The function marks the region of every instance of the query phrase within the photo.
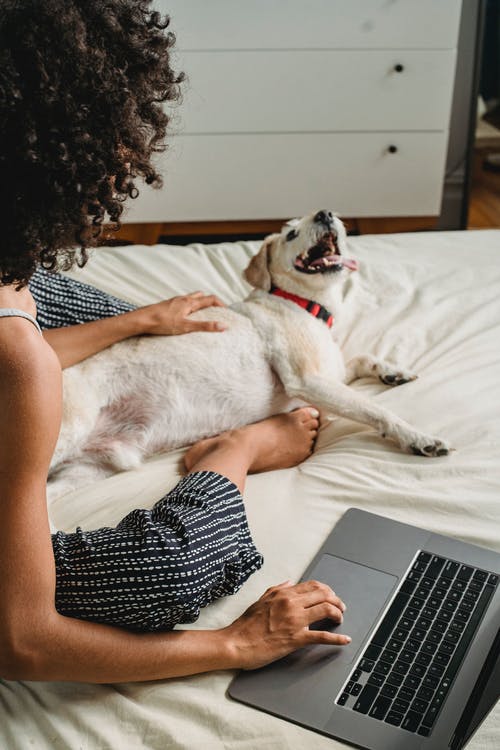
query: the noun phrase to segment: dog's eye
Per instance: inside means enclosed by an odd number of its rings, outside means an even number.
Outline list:
[[[286,241],[291,241],[298,237],[299,233],[299,232],[294,229],[293,229],[289,231],[286,236]]]

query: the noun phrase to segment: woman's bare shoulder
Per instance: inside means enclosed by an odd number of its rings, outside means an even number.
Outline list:
[[[33,324],[24,318],[16,317],[0,318],[0,384],[4,386],[11,384],[25,384],[41,378],[46,382],[47,378],[57,377],[60,372],[60,365],[57,357],[52,349],[45,341]]]

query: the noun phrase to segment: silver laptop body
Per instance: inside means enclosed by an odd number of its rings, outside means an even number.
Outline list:
[[[240,673],[228,688],[231,698],[367,750],[460,749],[499,696],[500,560],[498,553],[353,508],[344,514],[306,571],[302,580],[317,579],[329,584],[347,604],[341,631],[353,637],[349,647],[311,645],[259,670]],[[325,627],[335,629],[331,620]],[[478,708],[482,695],[484,705]]]

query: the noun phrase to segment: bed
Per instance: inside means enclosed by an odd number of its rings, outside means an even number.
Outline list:
[[[500,551],[500,230],[350,237],[350,251],[360,262],[360,270],[349,280],[350,313],[337,332],[347,357],[365,351],[398,360],[421,374],[416,382],[394,389],[363,379],[354,386],[425,431],[447,438],[457,450],[448,457],[430,459],[402,453],[396,446],[377,437],[372,429],[338,418],[323,425],[314,455],[299,467],[249,477],[245,497],[249,524],[265,562],[237,594],[206,608],[192,628],[215,628],[230,623],[271,584],[299,577],[340,516],[352,505]],[[97,686],[73,683],[0,682],[0,747],[6,750],[97,750],[120,749],[288,750],[299,748],[338,750],[347,746],[232,701],[225,692],[234,673],[223,671],[200,676],[157,682]],[[216,292],[226,303],[242,298],[249,291],[240,274],[259,243],[240,242],[207,245],[106,248],[96,250],[87,267],[69,274],[139,305],[196,289]],[[182,450],[155,456],[139,469],[117,475],[57,499],[50,509],[52,520],[63,531],[113,524],[135,507],[149,507],[176,483],[181,474]],[[500,748],[500,709],[497,705],[470,746],[470,750],[491,750]]]

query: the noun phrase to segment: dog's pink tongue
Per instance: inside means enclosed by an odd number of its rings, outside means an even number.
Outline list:
[[[353,271],[358,270],[358,264],[357,260],[346,258],[337,254],[333,256],[334,258],[335,262],[341,263],[346,267]]]

